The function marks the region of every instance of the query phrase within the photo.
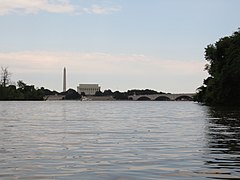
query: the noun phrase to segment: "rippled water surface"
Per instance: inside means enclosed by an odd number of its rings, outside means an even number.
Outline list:
[[[60,101],[58,102],[0,102],[0,179],[83,179],[89,180],[95,179],[106,180],[167,179],[240,179],[240,109],[211,108],[191,102],[98,102]]]

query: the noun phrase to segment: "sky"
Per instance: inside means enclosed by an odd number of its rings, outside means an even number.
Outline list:
[[[11,75],[11,81],[16,82],[22,79],[25,83],[54,90],[62,91],[63,85],[63,67],[67,68],[67,88],[72,88],[76,90],[79,84],[90,83],[96,83],[100,85],[102,90],[109,89],[123,91],[130,89],[152,89],[158,91],[174,93],[194,93],[208,75],[204,68],[206,62],[204,58],[204,50],[209,44],[213,44],[224,36],[229,36],[240,27],[240,0],[234,0],[105,0],[0,0],[0,66],[7,67]]]

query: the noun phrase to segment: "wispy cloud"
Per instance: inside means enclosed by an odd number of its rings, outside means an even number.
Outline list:
[[[204,66],[204,62],[184,61],[166,60],[150,57],[143,55],[117,55],[105,53],[89,53],[67,52],[59,52],[37,51],[26,51],[22,52],[14,52],[0,53],[0,62],[1,66],[7,66],[15,69],[16,71],[30,73],[43,71],[47,72],[55,70],[64,66],[66,66],[72,69],[72,71],[84,73],[89,73],[93,72],[103,74],[122,74],[124,68],[124,73],[133,74],[141,74],[145,72],[158,74],[160,72],[170,72],[176,74],[193,74],[201,72]]]
[[[115,6],[117,7],[106,7],[98,5],[93,5],[89,8],[83,8],[83,12],[90,14],[110,14],[121,10],[121,7],[117,6],[119,7]]]
[[[70,13],[75,11],[75,7],[68,2],[70,1],[57,0],[53,1],[45,0],[1,0],[0,7],[0,15],[5,15],[15,13],[21,13],[28,14],[37,13],[41,11],[44,11],[52,13]]]
[[[73,4],[70,0],[1,0],[0,5],[0,16],[11,14],[36,14],[40,12],[57,13],[81,14],[85,13],[90,14],[109,14],[120,10],[122,8],[118,7],[110,7],[102,5],[90,5],[90,7],[82,7],[78,5]]]

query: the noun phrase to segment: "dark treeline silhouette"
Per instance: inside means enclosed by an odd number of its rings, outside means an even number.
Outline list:
[[[74,90],[73,89],[69,89],[68,91],[60,93],[54,90],[52,91],[43,87],[39,88],[35,88],[35,86],[33,85],[29,85],[24,82],[20,79],[17,83],[17,87],[16,85],[12,85],[11,80],[10,82],[11,73],[9,72],[7,67],[1,67],[0,87],[0,100],[17,100],[21,101],[28,100],[34,101],[35,100],[39,101],[47,99],[46,97],[51,96],[55,96],[60,95],[64,96],[64,99],[69,100],[81,99],[81,95]]]
[[[227,105],[240,106],[240,29],[232,34],[231,36],[222,38],[214,44],[209,44],[205,50],[205,59],[210,63],[206,65],[205,70],[207,70],[210,76],[204,80],[204,85],[197,89],[197,94],[195,100],[205,103],[209,105]]]
[[[11,74],[8,70],[8,68],[3,68],[2,66],[1,70],[0,95],[0,100],[20,100],[18,101],[27,100],[46,100],[51,96],[58,96],[63,97],[64,100],[80,100],[82,96],[85,96],[85,92],[80,94],[78,92],[73,89],[69,89],[65,92],[58,92],[54,90],[45,89],[44,87],[39,88],[35,88],[35,86],[33,85],[29,85],[22,81],[23,80],[18,80],[17,85],[12,85],[10,79]],[[109,90],[105,90],[102,92],[100,91],[96,92],[95,96],[112,96],[114,99],[119,100],[128,100],[130,95],[141,95],[160,94],[165,94],[165,93],[152,90],[148,89],[142,90],[135,89],[124,92],[117,91],[113,92],[112,90],[108,89]]]
[[[39,101],[46,100],[44,99],[48,96],[65,95],[64,99],[67,100],[76,100],[81,99],[81,95],[79,93],[72,89],[67,90],[66,92],[62,92],[60,93],[56,91],[52,91],[48,89],[46,89],[42,87],[39,89],[34,87],[36,86],[32,85],[28,85],[26,84],[22,81],[18,81],[18,84],[21,84],[21,86],[10,85],[5,87],[4,88],[1,84],[0,87],[0,100],[7,100],[26,101],[24,100],[33,101]]]
[[[58,92],[54,90],[52,91],[48,89],[46,89],[42,87],[41,89],[44,93],[44,99],[48,99],[49,96],[55,96],[60,95],[64,96],[63,100],[80,100],[82,96],[76,91],[73,89],[69,89],[65,92]]]
[[[81,99],[81,95],[76,91],[73,89],[69,89],[65,92],[59,93],[66,96],[65,97],[64,99],[67,100],[80,100]]]
[[[137,95],[143,95],[160,94],[167,94],[162,92],[156,92],[158,91],[148,89],[142,90],[135,89],[131,90],[126,91],[128,92],[123,92],[117,91],[113,92],[109,89],[104,91],[103,92],[99,91],[94,95],[99,96],[112,96],[114,99],[119,100],[127,100],[129,99],[128,96]]]
[[[28,85],[26,84],[22,81],[18,81],[18,88],[14,85],[10,85],[6,86],[0,85],[0,100],[43,100],[44,95],[44,91],[41,89],[37,89],[33,86],[35,85]]]

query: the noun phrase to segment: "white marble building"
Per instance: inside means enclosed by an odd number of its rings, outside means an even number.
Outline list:
[[[94,94],[98,91],[100,91],[100,86],[97,84],[79,84],[79,86],[77,88],[77,92],[80,94],[84,92],[86,96],[87,95],[96,95]]]

